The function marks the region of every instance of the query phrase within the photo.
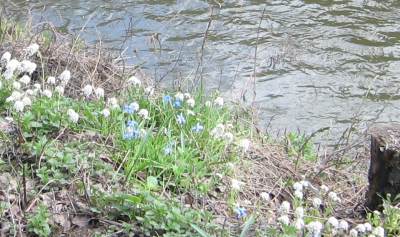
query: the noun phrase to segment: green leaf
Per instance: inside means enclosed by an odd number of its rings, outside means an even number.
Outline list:
[[[255,222],[255,218],[253,214],[245,223],[242,231],[240,235],[240,237],[244,237],[248,236],[247,234],[249,231],[251,227],[254,223]]]
[[[210,235],[203,230],[201,228],[194,224],[191,224],[191,227],[195,230],[203,237],[211,237],[211,235]]]

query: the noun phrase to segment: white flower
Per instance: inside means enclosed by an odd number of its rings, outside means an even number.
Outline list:
[[[6,71],[8,71],[12,73],[13,74],[15,70],[19,67],[20,63],[18,60],[14,59],[13,59],[9,61],[6,66]]]
[[[260,195],[260,196],[264,201],[269,202],[271,198],[269,193],[265,192],[262,192]]]
[[[51,76],[49,78],[48,76],[47,83],[51,85],[57,84],[56,83],[56,78]]]
[[[224,136],[225,132],[225,126],[222,124],[217,124],[216,127],[211,130],[211,134],[213,137],[219,139],[217,138],[222,138]]]
[[[178,100],[183,101],[184,99],[184,94],[180,92],[179,92],[175,94],[175,99]]]
[[[28,97],[24,97],[22,100],[22,101],[25,107],[26,106],[30,106],[32,103],[31,99]]]
[[[31,89],[29,89],[25,91],[26,94],[30,96],[32,96],[36,95],[34,91]]]
[[[21,87],[21,83],[20,83],[16,81],[14,82],[13,83],[13,88],[17,90],[19,90]]]
[[[288,216],[287,215],[283,215],[281,216],[277,219],[280,223],[284,225],[288,225],[290,224],[290,220]]]
[[[134,112],[138,111],[140,107],[138,103],[136,102],[132,102],[130,105],[130,106],[133,110]],[[148,110],[144,110],[146,111]],[[145,113],[147,112],[143,112]]]
[[[60,74],[59,78],[62,84],[63,86],[64,84],[64,86],[68,84],[68,83],[71,78],[71,74],[69,70],[65,70]]]
[[[28,60],[24,60],[20,63],[19,64],[17,70],[18,72],[22,73],[27,72],[25,73],[32,74],[36,69],[37,65],[34,63]]]
[[[334,202],[338,202],[342,201],[340,199],[335,192],[329,192],[328,195],[329,199]]]
[[[368,232],[372,231],[372,225],[371,224],[367,222],[368,223],[364,223],[365,230]]]
[[[93,91],[93,87],[90,85],[86,85],[82,90],[85,97],[89,97],[91,95]]]
[[[137,87],[135,86],[140,86],[141,84],[141,83],[140,79],[135,76],[131,76],[128,80],[128,82],[129,84],[134,86]]]
[[[234,138],[234,135],[230,132],[226,132],[224,135],[224,140],[228,143],[229,143],[233,142]]]
[[[53,97],[52,96],[52,92],[50,90],[46,89],[42,92],[43,95],[49,98]]]
[[[79,119],[79,114],[77,113],[72,109],[68,109],[67,114],[71,122],[72,121],[73,123],[77,123]]]
[[[205,104],[206,107],[211,107],[212,104],[211,101],[206,101]]]
[[[303,229],[305,224],[304,223],[303,219],[297,219],[295,222],[295,227],[297,230],[301,230]]]
[[[13,74],[14,76],[13,71],[9,70],[6,70],[3,75],[6,80],[10,80],[13,76]]]
[[[355,228],[358,232],[365,233],[366,232],[366,228],[365,228],[364,224],[358,224]]]
[[[149,117],[149,113],[147,109],[141,109],[140,111],[139,109],[138,115],[142,117],[144,119],[148,119]]]
[[[110,116],[110,112],[109,109],[105,108],[106,109],[103,109],[101,113],[102,113],[102,115],[106,118]]]
[[[191,98],[191,94],[189,93],[184,93],[184,97],[187,99],[190,99]]]
[[[303,189],[303,185],[299,182],[295,182],[293,185],[293,189],[295,190],[302,191]]]
[[[307,188],[310,184],[310,182],[306,180],[302,180],[301,182],[300,180],[300,184],[304,187],[302,188]]]
[[[349,225],[347,221],[345,220],[340,220],[339,222],[339,226],[338,228],[342,230],[347,231],[349,227]]]
[[[59,95],[63,95],[64,93],[64,87],[60,85],[55,87],[55,93],[56,91]]]
[[[339,226],[339,221],[334,217],[329,217],[327,223],[328,221],[329,226],[330,225],[335,229],[337,229]]]
[[[302,219],[304,216],[304,208],[300,206],[301,207],[297,207],[295,210],[295,214],[296,218]]]
[[[1,66],[6,66],[7,64],[11,59],[11,53],[9,52],[5,52],[2,56],[0,60]]]
[[[295,197],[301,200],[303,199],[303,192],[298,190],[295,190],[294,195]]]
[[[351,229],[349,233],[350,236],[353,237],[357,237],[358,235],[358,231],[355,229]]]
[[[14,106],[14,110],[15,108],[16,112],[21,112],[23,111],[25,106],[23,102],[19,100],[17,100],[16,102],[15,100]]]
[[[105,93],[103,88],[97,87],[99,88],[96,88],[94,92],[97,98],[103,98]]]
[[[221,107],[224,105],[224,99],[222,97],[218,97],[214,100],[214,104]]]
[[[289,202],[285,201],[284,200],[281,204],[280,208],[280,212],[283,213],[289,213],[291,208],[291,206]]]
[[[385,232],[384,228],[383,228],[379,226],[375,228],[374,229],[372,233],[372,234],[378,237],[383,237],[385,236]]]
[[[307,226],[307,228],[313,235],[314,236],[320,236],[323,228],[322,222],[321,224],[319,221],[314,221],[310,222]]]
[[[329,187],[325,185],[321,185],[320,188],[323,194],[330,192],[329,191]]]
[[[312,199],[312,203],[315,209],[316,208],[320,208],[321,204],[322,204],[322,200],[319,198],[316,197]]]
[[[146,95],[152,96],[154,93],[154,87],[150,86],[148,87],[146,87],[144,91]]]
[[[21,94],[21,93],[17,91],[13,91],[11,95],[6,99],[6,102],[10,102],[18,100],[21,98],[22,98],[23,94]]]
[[[40,90],[41,89],[41,85],[39,83],[35,83],[33,86],[36,90]]]
[[[231,188],[236,191],[240,191],[241,189],[242,182],[239,182],[241,181],[235,179],[231,179]]]
[[[107,100],[107,105],[112,109],[119,108],[118,100],[114,97],[110,98]]]
[[[28,75],[23,75],[19,81],[20,82],[26,85],[28,85],[30,83],[31,79]]]
[[[243,152],[246,153],[249,149],[251,145],[251,141],[248,139],[242,139],[239,144],[240,147]]]
[[[35,43],[33,43],[24,50],[26,53],[28,57],[35,55],[39,50],[39,45]]]
[[[192,98],[190,98],[186,101],[189,106],[189,107],[193,108],[195,105],[195,100]]]

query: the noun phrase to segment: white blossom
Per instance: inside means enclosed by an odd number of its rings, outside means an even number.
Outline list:
[[[339,222],[336,218],[332,216],[333,217],[329,217],[327,223],[328,221],[329,226],[330,225],[335,229],[337,229],[339,226]]]
[[[21,83],[20,83],[16,81],[14,81],[12,85],[13,85],[13,88],[17,90],[21,89]]]
[[[93,87],[90,85],[86,85],[82,90],[85,97],[89,97],[91,95],[93,91]]]
[[[330,192],[329,191],[329,187],[325,185],[321,185],[320,188],[323,194]]]
[[[52,96],[52,92],[50,90],[46,89],[42,92],[43,95],[49,98],[53,97]]]
[[[195,105],[195,100],[192,98],[190,98],[186,101],[189,106],[189,107],[193,108]]]
[[[154,94],[154,87],[150,86],[148,87],[146,87],[144,91],[146,95],[151,96]]]
[[[139,104],[136,102],[132,102],[130,105],[130,107],[134,110],[132,111],[136,111],[135,112],[139,110],[140,108]],[[143,112],[141,113],[145,113],[147,112]],[[148,112],[147,113],[148,115]]]
[[[37,66],[36,63],[34,63],[28,60],[23,60],[18,66],[17,71],[21,73],[25,73],[25,72],[31,75],[36,69]]]
[[[282,224],[285,225],[289,225],[290,223],[290,217],[289,219],[288,215],[284,215],[280,216],[277,220]]]
[[[226,143],[230,143],[233,142],[234,138],[234,135],[230,132],[226,132],[223,137]]]
[[[109,109],[105,108],[106,109],[103,109],[101,113],[102,113],[102,115],[106,118],[110,116],[110,112]]]
[[[30,83],[31,79],[28,75],[24,75],[20,78],[19,82],[24,83],[22,84],[28,85]]]
[[[337,194],[334,192],[329,192],[328,195],[329,199],[334,202],[339,202],[341,201]]]
[[[358,237],[358,231],[355,229],[351,229],[349,233],[350,236],[353,237]]]
[[[295,214],[296,218],[302,219],[304,216],[304,208],[300,206],[295,209]]]
[[[212,104],[211,101],[206,101],[205,104],[206,107],[211,107]]]
[[[10,80],[13,76],[14,75],[12,71],[10,70],[6,70],[3,75],[6,80]]]
[[[140,109],[138,113],[138,115],[142,117],[144,119],[148,119],[149,117],[149,113],[147,109]]]
[[[131,86],[132,85],[136,87],[141,86],[141,80],[135,76],[131,76],[128,80],[128,82]]]
[[[21,112],[23,111],[25,106],[23,102],[19,100],[18,100],[14,102],[14,108],[16,111],[17,112]]]
[[[5,52],[2,56],[0,60],[1,66],[3,66],[3,67],[7,65],[7,64],[11,59],[11,53],[9,52]]]
[[[240,147],[242,151],[246,153],[249,149],[251,145],[251,141],[248,139],[242,139],[239,144]]]
[[[310,184],[310,182],[306,180],[302,180],[301,182],[300,180],[300,184],[304,187],[302,188],[307,188]]]
[[[347,231],[349,229],[349,225],[347,221],[345,220],[340,220],[339,222],[339,226],[338,228],[342,230]]]
[[[184,99],[184,94],[180,92],[179,92],[175,94],[175,99],[178,100],[183,101]]]
[[[289,202],[285,201],[284,200],[281,204],[280,208],[280,212],[283,213],[289,213],[291,208],[291,206]]]
[[[56,83],[56,78],[51,76],[49,78],[48,76],[47,83],[51,85],[55,85]]]
[[[216,127],[211,130],[211,134],[213,137],[219,139],[217,138],[222,138],[224,136],[225,132],[225,126],[222,124],[217,124]]]
[[[13,91],[11,95],[6,99],[6,102],[10,102],[18,100],[21,98],[22,98],[23,94],[18,91]]]
[[[22,100],[22,101],[24,105],[24,106],[28,106],[32,105],[32,102],[30,98],[28,97],[24,97]]]
[[[31,89],[29,89],[25,91],[26,94],[30,96],[34,96],[37,94]]]
[[[14,73],[15,70],[19,67],[20,63],[18,60],[14,59],[13,59],[9,61],[6,66],[6,70],[12,72],[10,73]]]
[[[302,191],[303,189],[303,185],[299,182],[295,182],[293,185],[293,189],[295,190]]]
[[[71,78],[71,74],[69,70],[65,70],[60,74],[59,78],[62,84],[63,86],[64,84],[64,86],[68,84],[68,83]]]
[[[307,229],[312,233],[314,237],[318,237],[322,235],[321,234],[323,227],[322,223],[321,223],[318,221],[314,221],[310,222],[307,226]]]
[[[266,192],[262,192],[260,195],[260,196],[264,201],[269,202],[271,199],[270,194]]]
[[[319,198],[316,197],[312,199],[312,203],[315,208],[320,208],[321,204],[322,204],[322,200]]]
[[[372,233],[374,235],[377,237],[383,237],[385,236],[385,232],[384,228],[383,228],[380,226],[379,226],[375,228],[374,229]]]
[[[67,114],[69,118],[69,120],[73,122],[73,123],[77,123],[79,119],[79,114],[77,113],[72,109],[68,109]]]
[[[189,93],[184,93],[184,97],[187,99],[193,98],[192,97],[190,93]]]
[[[235,179],[231,179],[231,188],[236,191],[240,191],[241,189],[242,182],[238,181],[240,180]]]
[[[295,223],[295,227],[297,230],[301,230],[303,229],[305,224],[304,223],[303,219],[296,219]]]
[[[301,200],[303,199],[303,192],[298,190],[295,190],[294,195],[295,197]]]
[[[99,98],[99,99],[104,97],[105,93],[104,89],[100,87],[96,88],[94,92],[97,98]]]
[[[372,225],[371,224],[367,222],[368,223],[364,223],[365,230],[368,232],[371,232],[372,230]]]
[[[36,54],[39,50],[39,45],[35,43],[32,44],[26,48],[25,47],[25,51],[28,57],[30,57]]]
[[[365,233],[366,232],[366,228],[365,228],[364,224],[358,224],[355,228],[357,231],[361,233]]]
[[[118,100],[114,97],[110,98],[107,100],[107,105],[112,109],[119,108]]]
[[[64,93],[64,87],[60,85],[58,86],[56,86],[54,90],[55,90],[55,93],[56,91],[59,95],[63,95]]]
[[[38,83],[36,83],[32,86],[37,90],[41,90],[41,85]]]
[[[222,97],[218,97],[214,100],[214,104],[221,107],[224,105],[224,99]]]

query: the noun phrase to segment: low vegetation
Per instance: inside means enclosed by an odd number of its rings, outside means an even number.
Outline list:
[[[1,147],[0,172],[0,236],[59,236],[63,233],[88,236],[356,236],[394,236],[399,234],[399,210],[393,202],[385,201],[383,212],[369,213],[366,219],[348,212],[361,202],[365,179],[353,176],[347,171],[355,168],[348,163],[329,165],[330,160],[322,163],[308,138],[291,133],[284,142],[272,142],[271,138],[259,133],[246,118],[246,111],[233,104],[227,105],[217,92],[210,95],[200,91],[160,90],[151,82],[140,78],[137,70],[124,70],[112,64],[112,60],[91,54],[75,40],[72,44],[60,39],[58,33],[46,29],[35,35],[23,27],[2,20],[0,26],[1,53],[0,124]]]

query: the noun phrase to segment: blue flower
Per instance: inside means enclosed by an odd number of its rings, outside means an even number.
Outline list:
[[[129,105],[124,105],[123,108],[123,110],[125,113],[132,114],[135,112],[133,106]]]
[[[192,126],[192,131],[196,133],[202,132],[201,131],[205,128],[199,123],[197,123],[193,128]]]
[[[177,108],[181,108],[182,106],[182,101],[180,100],[175,100],[174,103],[174,107]]]
[[[165,146],[164,150],[164,154],[166,155],[170,155],[172,154],[174,149],[175,143],[173,140],[172,142],[170,142]]]
[[[133,127],[128,127],[124,133],[123,135],[123,139],[125,140],[129,140],[136,139],[140,137],[140,131],[137,129],[131,128]]]
[[[173,98],[169,95],[165,95],[163,98],[163,102],[166,103],[171,103],[172,99]]]
[[[186,120],[182,113],[181,113],[177,116],[177,120],[176,118],[178,124],[181,125],[186,123]]]
[[[235,210],[234,210],[237,215],[237,218],[240,219],[248,215],[247,214],[247,213],[245,208],[241,207],[236,207]]]
[[[133,120],[129,120],[128,122],[127,120],[127,127],[135,128],[139,125],[138,124],[137,122]]]

